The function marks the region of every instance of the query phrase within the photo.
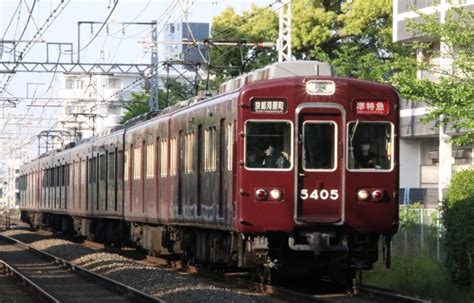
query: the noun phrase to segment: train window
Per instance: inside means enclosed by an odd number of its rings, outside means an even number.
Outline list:
[[[50,187],[54,187],[55,185],[55,169],[53,168],[48,169],[50,170],[50,184],[49,182]]]
[[[110,152],[108,155],[108,178],[109,180],[113,180],[115,177],[115,154],[114,152]]]
[[[216,127],[211,127],[204,130],[204,169],[207,172],[211,172],[216,170],[217,156],[217,131]]]
[[[104,181],[106,176],[106,156],[103,154],[99,156],[99,179],[100,181]]]
[[[227,139],[226,145],[227,151],[227,168],[230,172],[232,170],[233,166],[233,132],[233,123],[231,122],[232,123],[228,123],[226,131],[227,133],[226,139]]]
[[[139,180],[141,177],[141,167],[142,169],[141,160],[141,155],[140,146],[136,146],[134,150],[133,157],[134,157],[133,162],[133,180]]]
[[[328,121],[328,122],[319,122],[305,122],[303,126],[303,168],[306,170],[332,170],[336,169],[337,133],[337,127],[336,123]]]
[[[393,166],[393,124],[386,122],[363,122],[355,121],[348,124],[348,159],[347,165],[349,170],[391,170]]]
[[[96,183],[97,181],[97,157],[93,157],[91,160],[91,170],[90,168],[91,174],[91,183]]]
[[[194,160],[194,152],[195,140],[195,136],[194,132],[190,132],[185,135],[184,145],[185,145],[184,169],[185,174],[189,174],[194,172],[194,166],[193,168]]]
[[[161,153],[160,166],[161,170],[160,173],[161,177],[165,177],[167,176],[168,160],[168,143],[166,139],[163,139],[161,142]]]
[[[145,180],[147,171],[147,167],[148,161],[147,163],[148,157],[148,155],[147,142],[145,141],[142,142],[141,151],[141,159],[140,166],[141,164],[140,178]]]
[[[81,166],[80,170],[81,176],[81,184],[85,184],[86,182],[86,160],[83,159],[79,161],[81,161]]]
[[[288,121],[247,121],[245,125],[245,167],[253,169],[290,169],[292,161],[292,124]]]
[[[177,172],[177,163],[178,157],[177,144],[177,140],[174,136],[170,141],[170,176],[176,176]]]
[[[122,180],[124,177],[124,173],[123,156],[123,150],[122,152],[121,150],[117,152],[117,178],[118,180]]]
[[[53,181],[54,183],[55,181],[54,186],[60,186],[61,184],[61,179],[60,179],[61,177],[60,172],[61,174],[60,168],[62,167],[56,167],[54,168],[55,172],[55,180]]]
[[[155,153],[155,144],[153,143],[151,143],[147,145],[147,149],[146,153],[147,157],[146,164],[147,162],[146,169],[146,177],[149,179],[154,177],[154,173]]]
[[[130,156],[131,152],[130,152],[133,147],[133,145],[131,145],[130,149],[125,150],[125,156],[124,173],[124,180],[127,181],[129,180],[129,174],[130,160],[131,162]]]

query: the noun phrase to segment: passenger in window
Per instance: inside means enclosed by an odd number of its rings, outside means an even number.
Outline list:
[[[267,168],[287,168],[291,165],[290,164],[288,160],[283,153],[276,150],[272,145],[268,145],[268,147],[264,150],[265,156],[262,165]]]
[[[261,167],[262,159],[261,152],[259,152],[259,150],[255,148],[250,148],[247,150],[246,161],[246,166],[249,167]]]
[[[372,144],[369,138],[365,137],[363,138],[362,138],[360,142],[359,141],[360,146],[359,150],[356,151],[356,163],[355,167],[361,169],[368,168],[372,168],[379,169],[381,168],[380,164],[378,160],[377,154],[372,151]]]

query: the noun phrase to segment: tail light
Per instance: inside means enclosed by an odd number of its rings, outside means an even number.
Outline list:
[[[373,201],[378,201],[382,200],[383,196],[383,192],[379,189],[376,190],[375,190],[371,193],[371,197]]]
[[[256,199],[262,201],[260,200],[265,200],[267,196],[267,194],[266,190],[262,189],[257,189],[255,193],[255,195]]]

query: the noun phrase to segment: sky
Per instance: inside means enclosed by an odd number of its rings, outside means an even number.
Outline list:
[[[248,9],[253,5],[264,6],[277,2],[273,0],[234,1],[228,0],[180,0],[167,1],[163,0],[118,0],[116,7],[114,0],[65,0],[62,5],[60,0],[0,0],[0,41],[18,40],[28,21],[28,26],[24,32],[21,40],[28,41],[18,44],[17,50],[24,50],[39,29],[47,28],[42,35],[36,37],[36,43],[24,53],[23,62],[68,62],[77,60],[78,28],[78,21],[98,21],[95,25],[83,24],[80,27],[81,62],[132,63],[150,63],[150,55],[144,41],[151,41],[150,27],[146,25],[121,25],[116,22],[145,22],[158,21],[158,31],[160,31],[165,23],[185,20],[186,2],[189,7],[187,18],[189,22],[211,22],[212,18],[231,5],[238,13]],[[45,118],[53,121],[59,109],[26,107],[20,104],[14,108],[7,103],[0,101],[0,132],[7,135],[0,137],[0,161],[4,160],[12,149],[17,150],[18,143],[25,144],[25,140],[21,141],[8,139],[18,133],[17,137],[27,137],[26,133],[32,131],[28,128],[33,124],[40,132],[49,123]],[[59,73],[16,73],[0,97],[56,97],[61,85]],[[0,61],[12,61],[11,43],[0,43]],[[73,43],[73,57],[56,46],[47,43]],[[41,123],[33,121],[19,121],[14,117],[25,116],[42,117]],[[9,76],[0,72],[0,91]],[[107,23],[98,34],[100,26],[114,9]],[[33,146],[38,143],[28,140]]]

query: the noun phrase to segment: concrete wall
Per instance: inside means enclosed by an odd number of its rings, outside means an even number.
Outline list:
[[[418,188],[420,185],[420,143],[417,141],[403,140],[403,138],[400,142],[400,188]]]

